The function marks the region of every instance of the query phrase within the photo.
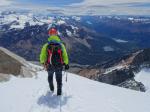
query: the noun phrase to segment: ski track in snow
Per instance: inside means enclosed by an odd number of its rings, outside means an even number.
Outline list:
[[[47,72],[43,71],[40,72],[39,71],[37,77],[31,78],[20,78],[12,77],[10,81],[4,83],[0,83],[0,103],[1,107],[0,108],[0,112],[101,112],[150,112],[150,96],[148,93],[144,93],[126,89],[106,84],[101,83],[94,81],[92,81],[88,79],[68,73],[68,79],[67,83],[65,80],[66,76],[64,73],[63,78],[63,93],[61,97],[56,95],[56,82],[54,78],[55,85],[55,89],[54,93],[50,92],[47,80]]]

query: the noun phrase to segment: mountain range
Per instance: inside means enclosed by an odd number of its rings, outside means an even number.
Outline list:
[[[150,47],[150,37],[149,39],[150,33],[150,17],[134,16],[57,16],[47,15],[43,16],[39,15],[35,15],[31,13],[20,13],[11,11],[13,12],[1,12],[0,17],[0,45],[8,49],[30,61],[39,61],[39,55],[42,45],[47,42],[48,34],[48,30],[54,22],[59,31],[59,35],[66,44],[69,54],[70,62],[73,63],[83,65],[102,65],[115,59],[117,59],[130,54],[141,49],[148,48]]]

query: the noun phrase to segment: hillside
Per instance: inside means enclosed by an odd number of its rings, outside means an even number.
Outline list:
[[[95,80],[109,84],[115,85],[123,87],[128,88],[139,91],[146,91],[144,84],[141,83],[141,81],[136,81],[135,78],[135,74],[139,72],[144,68],[150,68],[150,49],[143,49],[125,56],[121,57],[122,58],[117,58],[113,60],[109,61],[106,63],[100,65],[92,66],[83,67],[79,69],[76,69],[75,73],[76,73],[82,76]]]
[[[0,47],[0,81],[8,80],[12,74],[16,76],[26,77],[30,77],[34,76],[37,70],[39,70],[39,68],[38,68],[35,66],[34,66],[23,58],[17,55],[2,47]]]
[[[52,94],[49,90],[47,80],[47,74],[45,71],[37,72],[38,76],[37,77],[31,78],[20,78],[12,77],[10,81],[9,82],[1,83],[0,86],[0,106],[1,104],[0,111],[3,112],[57,112],[61,112],[59,111],[66,112],[87,112],[92,111],[97,112],[101,111],[102,112],[117,112],[115,111],[122,112],[142,112],[142,111],[146,112],[150,111],[150,106],[149,108],[150,102],[150,97],[149,93],[143,93],[117,87],[97,82],[72,74],[68,73],[68,82],[65,82],[65,77],[64,75],[63,86],[63,94],[60,98],[55,95],[56,93]]]

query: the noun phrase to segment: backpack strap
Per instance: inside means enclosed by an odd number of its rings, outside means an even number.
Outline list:
[[[51,64],[52,64],[52,59],[53,51],[53,47],[52,50],[48,49],[47,48],[48,52],[48,58],[47,62]]]
[[[59,48],[58,53],[60,54],[60,58],[61,64],[65,64],[63,63],[62,52]]]

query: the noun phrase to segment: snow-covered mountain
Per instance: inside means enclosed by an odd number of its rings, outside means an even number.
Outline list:
[[[22,29],[24,28],[26,23],[27,23],[32,26],[37,25],[43,25],[44,23],[48,24],[54,22],[52,21],[56,19],[55,17],[57,16],[41,15],[36,15],[31,12],[23,12],[25,13],[21,12],[20,12],[7,11],[0,13],[0,25],[9,24],[11,24],[11,29],[15,28],[18,29]],[[99,19],[115,19],[117,20],[132,21],[130,22],[135,23],[142,22],[146,24],[150,23],[150,18],[146,17],[126,16],[98,16]],[[68,17],[63,16],[59,16],[60,21],[56,22],[59,24],[63,24],[66,22],[62,20],[69,20],[70,18],[78,22],[81,22],[83,19],[83,17],[77,16],[72,16]],[[90,25],[93,25],[93,22],[89,21],[91,20],[86,20],[86,23]]]
[[[65,17],[61,17],[60,19],[58,19],[53,16],[50,16],[46,15],[48,16],[42,15],[36,15],[32,13],[23,13],[15,12],[13,13],[4,13],[0,14],[0,27],[1,25],[0,29],[3,29],[3,26],[8,25],[9,25],[9,30],[14,29],[23,29],[27,26],[34,26],[38,25],[41,26],[45,24],[51,25],[51,23],[55,23],[57,25],[65,24],[65,20],[69,18]],[[50,27],[51,26],[47,27],[50,28]]]
[[[94,81],[78,76],[74,74],[68,73],[68,80],[69,81],[65,82],[65,73],[62,74],[64,74],[63,79],[63,93],[61,97],[56,96],[56,91],[53,93],[50,92],[47,80],[47,72],[43,71],[39,71],[41,72],[37,72],[37,76],[32,78],[19,78],[12,76],[10,81],[2,83],[0,83],[0,111],[3,112],[101,112],[149,112],[150,110],[150,94],[146,92],[147,93],[139,92],[122,88],[109,85]]]
[[[32,26],[38,25],[40,26],[45,24],[49,24],[52,23],[54,18],[50,17],[47,17],[47,18],[43,16],[36,16],[31,13],[26,14],[14,13],[16,14],[12,13],[14,14],[8,14],[6,15],[4,14],[0,16],[0,26],[6,25],[9,24],[10,26],[9,30],[10,29],[24,29],[27,25]],[[58,24],[62,24],[62,21],[59,21]]]

